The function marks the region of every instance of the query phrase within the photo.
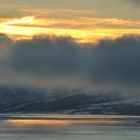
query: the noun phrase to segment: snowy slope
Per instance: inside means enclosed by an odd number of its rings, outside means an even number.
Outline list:
[[[78,90],[57,90],[52,92],[54,93],[49,93],[47,90],[27,88],[15,87],[10,87],[0,86],[0,112],[3,113],[8,113],[12,112],[17,113],[50,113],[81,114],[115,114],[140,115],[140,101],[137,97],[137,99],[133,98],[127,98],[123,99],[123,98],[115,94],[107,94],[109,95],[103,94],[96,94],[98,95],[91,94],[87,94],[87,92]]]

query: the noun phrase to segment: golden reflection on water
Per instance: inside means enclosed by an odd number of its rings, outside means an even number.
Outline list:
[[[11,120],[6,120],[5,122],[10,124],[11,125],[23,127],[21,126],[31,126],[38,125],[45,126],[43,125],[48,126],[46,125],[51,126],[59,126],[74,125],[85,125],[100,124],[105,124],[118,123],[123,121],[119,120],[108,120],[104,119],[88,120],[68,120],[70,119],[64,120],[43,120],[27,119],[15,119]]]

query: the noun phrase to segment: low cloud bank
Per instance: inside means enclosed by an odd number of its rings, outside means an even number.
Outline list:
[[[47,87],[56,88],[69,88],[86,89],[91,90],[94,92],[104,93],[113,91],[117,91],[126,95],[131,95],[133,94],[139,96],[140,72],[140,36],[125,36],[112,41],[113,40],[102,40],[97,44],[80,44],[76,43],[74,39],[67,37],[35,37],[31,40],[23,40],[15,42],[11,40],[5,35],[1,34],[0,37],[0,52],[4,55],[1,55],[0,60],[0,76],[1,74],[0,84],[17,85],[27,85]],[[6,49],[5,53],[2,52]]]

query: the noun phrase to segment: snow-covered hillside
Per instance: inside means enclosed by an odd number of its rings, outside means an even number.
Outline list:
[[[140,115],[140,101],[139,99],[131,98],[123,98],[116,94],[93,94],[78,90],[58,90],[54,91],[51,93],[49,92],[45,89],[38,89],[18,87],[12,87],[0,86],[0,112],[3,113],[47,113],[78,114],[123,114],[132,115]]]

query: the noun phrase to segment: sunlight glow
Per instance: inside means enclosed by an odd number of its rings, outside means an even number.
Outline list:
[[[15,126],[19,126],[22,127],[26,126],[41,125],[45,125],[54,126],[58,126],[73,125],[84,125],[97,124],[108,123],[106,124],[111,123],[118,123],[123,121],[119,120],[108,120],[104,119],[90,120],[32,120],[34,119],[30,120],[25,120],[27,119],[23,120],[25,119],[21,120],[7,120],[6,122]]]
[[[68,36],[70,36],[76,39],[77,41],[85,43],[97,42],[98,40],[106,38],[113,39],[114,39],[123,35],[128,34],[140,34],[140,28],[139,30],[140,25],[140,21],[138,20],[134,21],[130,20],[117,19],[93,18],[83,18],[81,17],[77,19],[67,19],[61,20],[63,19],[43,18],[37,18],[33,16],[27,16],[29,17],[16,18],[6,19],[2,19],[0,25],[0,32],[6,34],[15,40],[24,39],[30,39],[34,36],[40,35],[44,36],[47,35]]]

